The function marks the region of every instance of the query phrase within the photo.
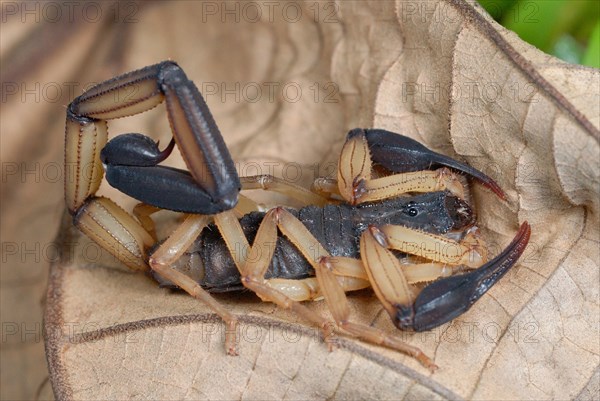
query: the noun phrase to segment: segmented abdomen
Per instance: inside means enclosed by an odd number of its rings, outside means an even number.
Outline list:
[[[397,224],[419,229],[438,234],[445,233],[451,230],[459,230],[474,223],[474,215],[468,204],[447,192],[434,192],[413,196],[396,198],[378,202],[353,206],[347,204],[329,205],[322,207],[310,206],[297,210],[289,210],[301,221],[328,252],[334,256],[359,257],[359,241],[361,234],[369,224]],[[224,292],[242,289],[240,275],[219,231],[215,226],[211,225],[203,231],[189,252],[188,271],[203,287],[213,292]],[[274,254],[265,278],[301,279],[314,275],[311,265],[294,245],[279,232]],[[252,244],[265,213],[255,212],[242,217],[240,223],[249,243]],[[239,248],[234,252],[248,252],[248,250]]]
[[[325,248],[331,255],[355,257],[358,255],[358,243],[359,235],[355,232],[356,226],[352,218],[352,209],[345,205],[328,205],[323,208],[312,206],[290,211],[300,219],[314,236]],[[198,239],[195,248],[199,250],[199,256],[205,271],[204,278],[199,282],[203,287],[213,292],[235,291],[242,288],[240,277],[233,260],[218,230],[213,226],[205,230]],[[309,263],[295,246],[286,238],[279,233],[276,244],[275,252],[265,278],[300,279],[315,275]],[[261,212],[254,212],[243,217],[240,222],[249,243],[252,244],[259,226],[265,214]],[[236,252],[247,252],[247,250],[236,249]]]

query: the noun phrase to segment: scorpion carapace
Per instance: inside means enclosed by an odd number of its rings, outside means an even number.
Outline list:
[[[204,303],[223,319],[227,327],[225,342],[227,353],[235,356],[237,318],[208,293],[248,288],[262,299],[291,310],[323,330],[326,343],[333,344],[333,327],[363,340],[407,353],[433,371],[436,364],[418,349],[377,328],[351,322],[346,292],[370,287],[398,328],[424,330],[442,324],[466,311],[517,262],[529,240],[530,226],[524,221],[513,242],[497,256],[488,262],[485,244],[477,231],[458,173],[469,175],[505,199],[505,194],[491,178],[468,165],[432,151],[412,139],[385,130],[355,129],[348,134],[339,159],[337,179],[317,179],[309,190],[272,176],[238,177],[231,157],[202,95],[176,63],[167,61],[102,82],[72,101],[67,110],[65,163],[75,168],[65,168],[65,198],[75,226],[132,269],[153,272],[161,281],[178,287]],[[174,140],[164,149],[142,134],[123,134],[107,143],[107,120],[129,116],[151,109],[165,100]],[[279,206],[262,213],[259,206],[239,191],[261,189],[283,193],[306,206],[296,211]],[[163,241],[158,241],[151,215],[162,208],[185,213],[183,222]],[[109,184],[141,202],[130,215],[109,199],[95,196],[105,171]],[[177,145],[189,171],[159,165]],[[336,325],[300,302],[324,298]],[[468,273],[454,274],[463,269],[473,269]]]

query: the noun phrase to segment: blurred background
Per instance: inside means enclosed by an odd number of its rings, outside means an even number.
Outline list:
[[[479,2],[493,18],[507,28],[518,34],[520,38],[547,53],[555,56],[567,62],[600,68],[600,2],[595,0],[501,0],[479,0]]]
[[[181,23],[181,14],[161,2],[21,2],[3,1],[1,5],[0,44],[1,112],[0,131],[2,171],[0,217],[2,246],[0,276],[0,309],[2,325],[0,372],[0,398],[4,400],[52,399],[52,392],[49,383],[44,353],[42,319],[49,265],[58,259],[58,250],[54,241],[64,212],[62,174],[64,120],[66,104],[95,82],[168,57],[182,60],[195,71],[216,71],[215,75],[202,78],[216,82],[234,82],[250,75],[258,82],[277,73],[259,70],[245,71],[247,57],[262,58],[260,50],[249,53],[247,49],[262,49],[269,51],[260,28],[256,28],[255,36],[236,39],[240,46],[224,55],[219,44],[223,34],[235,37],[236,32],[208,31],[212,36],[199,37],[192,35],[194,21]],[[600,25],[598,1],[539,0],[514,1],[480,0],[494,18],[535,46],[568,62],[600,67]],[[214,108],[216,116],[235,114],[237,121],[260,110],[266,116],[253,127],[239,127],[227,122],[220,129],[232,134],[228,138],[237,154],[249,155],[265,146],[260,139],[249,148],[244,141],[268,119],[270,105],[229,106],[216,101]],[[308,147],[317,145],[329,150],[330,144],[314,144],[311,138],[319,128],[308,126],[288,156],[293,159],[295,154],[310,154]],[[168,133],[168,125],[158,114],[131,124],[141,126],[141,130]],[[224,60],[232,66],[219,77],[218,68],[209,68],[204,64],[224,65]],[[335,116],[336,105],[331,105],[330,115]],[[251,66],[260,69],[262,64],[255,62]]]

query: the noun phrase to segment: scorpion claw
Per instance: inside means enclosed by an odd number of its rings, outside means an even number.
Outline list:
[[[391,171],[398,173],[411,172],[431,169],[437,166],[445,166],[466,174],[476,179],[491,190],[503,200],[507,199],[506,194],[494,180],[480,171],[465,164],[431,150],[413,139],[388,131],[380,129],[357,129],[350,131],[349,136],[357,135],[357,132],[364,131],[368,144],[372,160]]]
[[[167,147],[161,152],[158,147],[159,143],[144,135],[137,133],[129,133],[117,136],[107,143],[100,153],[100,160],[106,165],[136,166],[145,167],[154,166],[163,161],[170,155],[176,142],[172,139]]]
[[[516,262],[523,252],[528,243],[531,231],[529,224],[524,222],[516,236],[508,247],[495,258],[479,268],[471,272],[437,280],[423,289],[417,298],[413,307],[397,305],[397,312],[395,320],[396,326],[402,329],[412,329],[416,331],[426,331],[443,324],[455,318],[465,312],[507,272]]]
[[[238,199],[238,192],[232,191],[224,196],[215,199],[208,191],[198,184],[191,174],[187,171],[165,166],[156,165],[169,156],[175,144],[174,138],[164,150],[159,150],[158,144],[148,137],[138,133],[130,133],[118,136],[111,140],[101,151],[100,158],[106,171],[106,178],[110,185],[118,189],[122,192],[149,205],[164,209],[188,213],[211,214],[218,213],[235,207]]]

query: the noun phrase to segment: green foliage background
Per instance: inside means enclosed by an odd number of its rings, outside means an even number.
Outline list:
[[[480,4],[499,22],[507,28],[515,32],[524,40],[534,45],[543,51],[558,57],[568,62],[600,68],[600,0],[479,0]]]

